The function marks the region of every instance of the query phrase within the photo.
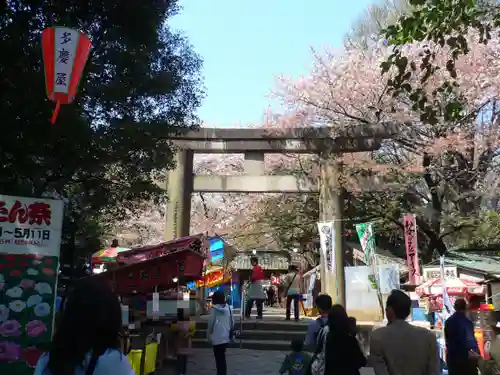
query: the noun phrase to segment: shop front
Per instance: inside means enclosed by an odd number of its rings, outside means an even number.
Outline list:
[[[206,303],[208,308],[210,304],[211,297],[215,291],[221,289],[227,294],[229,302],[235,307],[234,302],[238,302],[239,298],[234,297],[239,294],[239,288],[232,283],[233,274],[229,264],[233,258],[236,251],[233,247],[226,243],[222,237],[217,236],[209,238],[209,255],[206,261],[204,271],[201,279],[188,283],[188,289],[197,293]]]
[[[424,306],[429,317],[429,321],[432,326],[442,327],[443,323],[443,318],[441,313],[443,310],[443,287],[444,287],[450,300],[450,304],[453,305],[457,298],[464,298],[469,304],[472,309],[479,308],[480,304],[484,301],[485,291],[485,286],[469,280],[453,277],[444,279],[444,286],[440,278],[433,278],[426,281],[415,289],[416,294],[420,297],[420,306]]]

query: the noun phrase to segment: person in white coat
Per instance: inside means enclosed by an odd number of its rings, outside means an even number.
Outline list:
[[[208,336],[212,343],[216,366],[217,371],[217,375],[227,375],[226,350],[229,343],[232,339],[233,334],[234,320],[230,306],[226,303],[226,299],[223,290],[217,290],[212,297],[212,307],[208,321]]]

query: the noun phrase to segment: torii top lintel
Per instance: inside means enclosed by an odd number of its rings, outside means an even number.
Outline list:
[[[394,137],[401,129],[402,124],[388,123],[380,123],[375,125],[365,124],[344,127],[340,130],[333,130],[329,127],[279,128],[204,128],[171,136],[171,140],[180,148],[202,153],[235,153],[254,152],[277,153],[314,153],[323,152],[326,148],[331,152],[360,152],[374,150],[380,147],[380,140]]]

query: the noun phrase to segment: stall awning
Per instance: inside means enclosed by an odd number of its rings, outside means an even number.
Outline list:
[[[448,295],[483,295],[485,292],[485,286],[469,280],[456,278],[451,278],[449,279],[445,279],[445,286]],[[416,288],[416,293],[420,296],[437,296],[442,295],[443,291],[443,286],[440,278],[434,278],[427,281]]]
[[[189,250],[197,253],[206,258],[207,257],[210,244],[207,237],[202,234],[184,237],[170,241],[159,243],[159,244],[137,247],[125,252],[120,253],[117,258],[117,262],[122,265],[128,265],[146,261],[176,252],[185,250]]]
[[[108,279],[112,284],[114,290],[120,293],[129,293],[134,291],[143,293],[152,291],[153,288],[157,287],[161,288],[175,286],[174,278],[178,278],[184,281],[195,280],[201,278],[205,258],[198,252],[188,249],[179,249],[168,254],[146,260],[141,262],[137,262],[95,275],[90,277],[102,277]]]

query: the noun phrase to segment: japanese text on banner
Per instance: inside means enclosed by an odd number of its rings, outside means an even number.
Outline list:
[[[77,31],[67,28],[58,28],[55,29],[55,53],[54,76],[54,92],[68,94],[75,57],[79,38],[79,34]]]
[[[62,201],[57,200],[19,197],[0,195],[0,252],[15,254],[32,253],[48,256],[58,256],[60,248],[62,219],[63,213],[63,205]]]
[[[417,246],[417,231],[415,215],[404,215],[404,229],[406,250],[408,270],[409,270],[409,283],[415,285],[420,283],[421,274],[420,269]]]
[[[332,251],[334,247],[333,243],[333,238],[334,222],[322,222],[318,224],[318,230],[320,237],[320,249],[324,257],[327,271],[333,271],[333,262],[332,258],[334,258]]]

